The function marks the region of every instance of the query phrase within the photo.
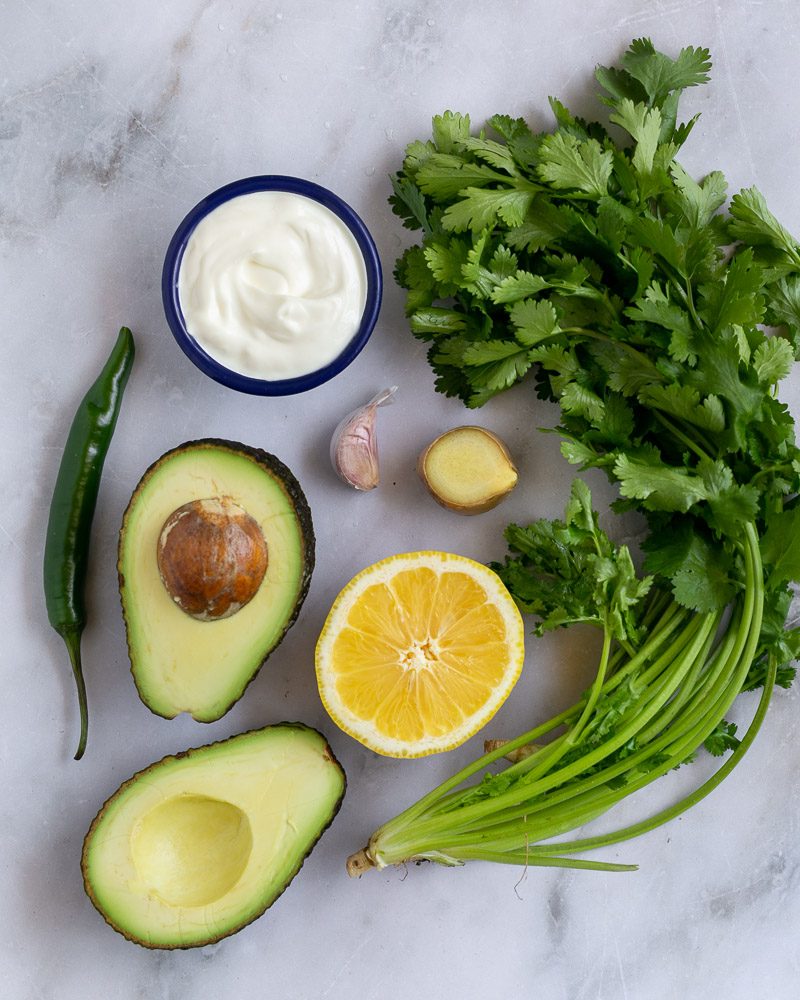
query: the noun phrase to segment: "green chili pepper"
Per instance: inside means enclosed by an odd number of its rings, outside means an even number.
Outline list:
[[[80,712],[80,737],[75,759],[81,759],[85,749],[88,725],[87,702],[80,655],[80,637],[86,623],[84,593],[90,533],[104,461],[116,424],[123,392],[129,376],[134,357],[134,345],[131,331],[123,326],[106,365],[79,405],[70,430],[57,477],[50,509],[44,556],[44,589],[49,623],[65,640],[76,682]]]

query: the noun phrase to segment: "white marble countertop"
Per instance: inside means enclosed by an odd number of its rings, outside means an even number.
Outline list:
[[[373,829],[479,751],[480,736],[452,754],[408,762],[378,758],[335,729],[319,703],[313,672],[313,645],[332,598],[356,570],[384,555],[414,548],[448,548],[483,560],[503,555],[501,529],[508,520],[560,514],[572,474],[553,437],[533,432],[553,416],[525,390],[513,391],[481,411],[479,420],[503,434],[519,460],[524,485],[502,507],[477,519],[461,519],[431,504],[412,472],[417,452],[432,436],[468,416],[459,403],[436,395],[421,345],[409,335],[390,270],[407,237],[387,206],[387,174],[397,168],[405,142],[428,135],[430,116],[448,107],[470,112],[476,124],[498,110],[548,125],[547,94],[556,94],[579,113],[594,114],[591,69],[616,60],[633,36],[648,35],[669,52],[691,43],[712,48],[713,83],[686,96],[684,109],[704,113],[681,159],[695,174],[721,167],[734,190],[755,182],[786,226],[800,233],[798,19],[794,0],[542,0],[362,2],[203,0],[111,4],[88,0],[5,0],[0,11],[0,295],[3,304],[0,659],[3,687],[0,749],[3,771],[0,886],[0,994],[9,1000],[107,1000],[269,997],[290,1000],[475,1000],[489,996],[599,1000],[791,1000],[800,983],[800,750],[796,720],[800,691],[778,692],[755,748],[722,787],[687,816],[606,855],[641,865],[634,874],[505,869],[476,863],[455,871],[426,866],[347,879],[343,860]],[[138,699],[130,677],[115,578],[115,546],[121,514],[144,468],[171,445],[200,436],[229,437],[274,451],[298,474],[316,515],[319,564],[299,622],[234,710],[212,726],[154,717]],[[147,952],[110,931],[84,895],[78,865],[82,838],[100,804],[126,776],[166,754],[288,717],[323,728],[349,775],[342,811],[288,891],[262,919],[217,945],[188,952]],[[382,316],[369,347],[346,373],[304,397],[267,399],[238,395],[209,381],[186,360],[167,332],[158,293],[162,257],[173,228],[197,199],[227,181],[254,173],[297,173],[331,187],[357,208],[377,239],[387,279]],[[139,353],[102,483],[93,539],[84,656],[92,722],[88,752],[80,764],[71,760],[77,733],[76,699],[63,645],[46,623],[40,581],[44,527],[61,449],[73,411],[123,322],[135,330]],[[583,635],[530,641],[525,675],[488,734],[510,736],[568,703],[589,679],[594,648]],[[329,435],[343,413],[392,382],[400,386],[397,403],[380,414],[384,486],[373,495],[355,495],[334,479],[327,457]],[[617,816],[632,820],[671,798],[706,765],[698,764],[640,793]],[[800,378],[791,377],[784,398],[800,413]],[[734,717],[753,712],[745,696]]]

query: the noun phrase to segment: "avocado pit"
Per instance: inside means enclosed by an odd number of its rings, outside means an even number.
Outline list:
[[[247,604],[256,594],[264,578],[268,563],[267,545],[260,527],[253,517],[229,497],[213,497],[188,502],[171,513],[163,525],[158,542],[157,553],[158,567],[162,582],[173,600],[188,616],[204,621],[213,621],[230,617]]]

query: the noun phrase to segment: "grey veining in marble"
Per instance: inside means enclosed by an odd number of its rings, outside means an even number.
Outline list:
[[[479,417],[505,437],[519,461],[523,484],[498,510],[462,520],[430,503],[412,472],[417,453],[437,432],[466,420],[461,404],[435,395],[423,347],[409,336],[390,268],[408,238],[387,206],[388,181],[408,140],[427,136],[431,115],[447,108],[469,111],[476,124],[499,110],[547,124],[547,94],[556,94],[581,114],[597,114],[590,70],[616,59],[633,36],[647,34],[670,52],[690,43],[710,46],[715,63],[711,85],[686,95],[684,111],[703,113],[681,160],[695,174],[723,168],[733,190],[756,182],[786,226],[800,233],[798,52],[800,17],[795,0],[506,0],[327,2],[320,0],[132,0],[5,0],[0,7],[0,300],[3,304],[0,493],[0,633],[2,801],[0,808],[0,995],[9,1000],[107,1000],[269,997],[278,1000],[479,1000],[491,996],[574,1000],[793,1000],[800,992],[800,834],[798,690],[778,693],[756,746],[721,789],[682,819],[605,854],[641,866],[629,875],[469,866],[459,870],[417,867],[347,880],[343,859],[377,826],[477,752],[480,736],[453,753],[417,762],[379,759],[334,729],[318,700],[313,671],[314,640],[337,589],[360,567],[393,551],[447,547],[482,560],[499,556],[504,523],[560,513],[571,477],[554,437],[532,432],[554,414],[522,389],[492,402]],[[182,440],[211,435],[242,440],[278,453],[300,477],[316,516],[319,564],[301,619],[238,706],[212,726],[156,718],[138,701],[130,678],[116,587],[115,548],[120,516],[141,473],[156,456]],[[126,776],[165,754],[286,717],[324,728],[349,775],[350,787],[340,815],[287,893],[264,918],[219,945],[184,953],[150,953],[128,943],[106,927],[83,893],[78,863],[82,837],[98,807]],[[304,397],[270,400],[239,396],[209,381],[190,365],[167,334],[159,296],[160,264],[172,230],[200,196],[234,178],[264,172],[299,174],[329,186],[354,205],[376,237],[387,277],[383,313],[369,347],[346,373]],[[72,761],[78,715],[64,648],[45,621],[39,573],[47,508],[69,419],[122,322],[137,333],[138,357],[103,479],[93,540],[84,652],[91,717],[89,749],[80,765]],[[530,642],[524,678],[492,724],[490,735],[511,734],[568,704],[591,677],[595,638],[577,632]],[[329,435],[342,415],[386,384],[399,384],[397,404],[380,413],[384,485],[361,497],[338,483],[327,461]],[[616,819],[631,822],[667,803],[710,765],[700,761],[692,774],[672,774],[621,807]],[[785,399],[800,414],[800,381],[795,373],[784,386]],[[746,721],[754,702],[744,697],[734,715]],[[594,476],[600,504],[612,497],[607,485]]]

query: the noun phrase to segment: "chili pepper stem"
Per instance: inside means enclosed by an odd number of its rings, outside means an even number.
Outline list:
[[[86,691],[82,668],[80,648],[80,633],[71,631],[69,632],[61,633],[68,651],[77,689],[80,718],[80,733],[78,746],[74,756],[74,760],[80,760],[84,753],[87,741],[88,729],[88,711]]]

